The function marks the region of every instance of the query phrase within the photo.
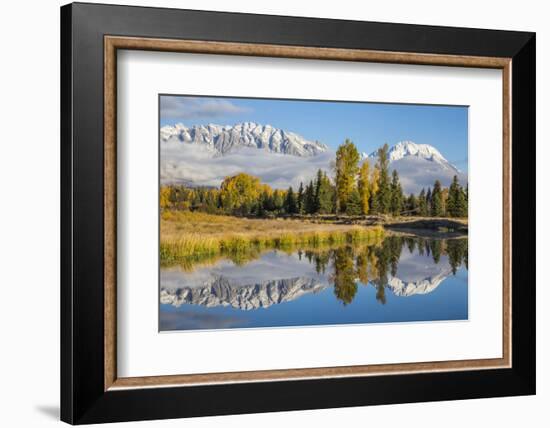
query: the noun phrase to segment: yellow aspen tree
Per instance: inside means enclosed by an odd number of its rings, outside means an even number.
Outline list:
[[[362,214],[366,215],[369,214],[369,204],[371,187],[370,180],[370,166],[367,158],[362,165],[359,171],[358,184],[358,188],[360,196]]]

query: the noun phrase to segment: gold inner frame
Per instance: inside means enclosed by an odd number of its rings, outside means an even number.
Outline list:
[[[209,384],[321,378],[353,377],[374,375],[504,368],[511,367],[511,196],[511,58],[505,58],[374,51],[364,50],[205,41],[179,40],[110,36],[104,36],[104,387],[105,391],[112,389],[175,386],[189,386],[201,384]],[[116,198],[117,181],[116,156],[116,127],[117,49],[248,56],[387,63],[485,68],[501,69],[503,85],[503,283],[503,318],[502,327],[503,341],[502,358],[391,364],[365,365],[313,368],[194,374],[119,378],[117,374],[116,265],[116,227],[117,223]]]

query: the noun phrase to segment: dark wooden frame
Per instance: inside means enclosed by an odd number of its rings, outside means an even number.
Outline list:
[[[61,419],[71,424],[332,407],[529,394],[535,391],[535,35],[530,33],[376,23],[87,4],[72,4],[61,8],[61,127],[62,131],[61,166],[61,257]],[[347,378],[326,368],[306,376],[267,372],[255,378],[255,382],[237,383],[252,378],[231,375],[226,379],[207,378],[209,385],[195,385],[182,379],[153,378],[122,382],[116,379],[114,359],[116,317],[115,308],[115,193],[116,175],[114,151],[116,113],[114,91],[116,67],[112,60],[117,48],[212,52],[219,47],[240,55],[256,55],[503,68],[504,86],[504,182],[505,294],[511,291],[505,301],[503,334],[510,347],[503,350],[507,360],[494,365],[465,365],[440,369],[429,364],[419,368],[352,371]],[[153,385],[163,388],[142,388]]]

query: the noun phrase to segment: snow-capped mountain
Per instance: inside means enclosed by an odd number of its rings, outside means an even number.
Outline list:
[[[325,289],[328,285],[319,282],[314,278],[303,277],[272,280],[243,284],[236,283],[229,278],[213,275],[200,287],[184,287],[176,289],[162,287],[160,291],[160,302],[178,307],[184,304],[202,305],[207,307],[228,306],[242,310],[250,310],[262,308],[294,300],[306,294],[319,292]]]
[[[176,269],[161,271],[160,303],[178,307],[184,304],[200,305],[208,307],[227,306],[243,310],[252,310],[292,301],[312,293],[317,293],[335,285],[330,278],[334,271],[334,267],[330,267],[330,272],[319,274],[314,271],[306,258],[300,259],[273,251],[259,260],[253,261],[243,266],[237,266],[232,262],[224,261],[214,268],[204,267],[183,275]],[[431,256],[403,251],[400,256],[398,268],[395,276],[391,276],[385,286],[396,296],[405,297],[432,293],[447,278],[453,274],[447,255],[442,255],[439,263],[434,263]]]
[[[228,126],[212,124],[204,125],[197,125],[189,128],[181,124],[163,126],[160,130],[161,143],[184,143],[200,145],[216,156],[220,156],[237,151],[243,148],[250,148],[261,149],[267,152],[305,157],[314,156],[326,151],[328,147],[320,142],[307,140],[298,134],[268,125],[264,125],[251,122],[246,122]]]
[[[398,277],[391,277],[388,281],[388,285],[387,285],[396,296],[406,297],[421,294],[427,294],[433,291],[448,277],[453,273],[450,265],[433,276],[426,276],[426,277],[411,281],[402,279]]]
[[[401,141],[388,150],[389,159],[390,163],[409,157],[415,157],[436,163],[447,169],[454,171],[456,173],[460,173],[459,169],[444,158],[442,154],[433,146],[426,144],[418,144],[411,141]],[[367,155],[363,152],[362,156],[364,158],[377,159],[377,151],[374,151]]]
[[[405,193],[417,193],[423,188],[433,187],[435,180],[439,180],[443,186],[448,187],[456,174],[462,186],[467,184],[467,175],[461,171],[454,165],[447,160],[435,147],[427,144],[418,144],[411,141],[402,141],[391,147],[388,152],[390,161],[389,165],[390,171],[395,169],[399,174],[403,189]],[[377,152],[375,151],[369,154],[363,153],[362,158],[367,159],[374,164],[377,158]]]
[[[248,284],[239,284],[226,277],[213,275],[201,286],[190,286],[178,288],[162,287],[160,291],[160,303],[178,307],[184,304],[200,305],[208,307],[227,306],[242,310],[251,310],[268,307],[273,305],[292,301],[310,293],[316,293],[328,288],[329,284],[314,278],[302,277],[272,280]],[[450,267],[445,267],[440,273],[413,281],[409,281],[396,277],[391,277],[386,286],[397,296],[406,297],[419,294],[427,294],[433,291],[448,277],[452,274]]]

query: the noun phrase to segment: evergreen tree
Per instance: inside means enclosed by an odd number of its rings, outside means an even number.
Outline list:
[[[444,215],[444,210],[442,193],[441,184],[439,180],[435,180],[434,187],[431,196],[432,203],[431,204],[431,215],[438,217]]]
[[[467,185],[465,189],[463,187],[462,191],[464,196],[464,206],[463,217],[468,217],[468,187]]]
[[[393,215],[400,215],[403,208],[403,194],[397,171],[398,170],[393,170],[392,176],[392,180],[390,188],[391,191],[390,210]]]
[[[273,198],[272,196],[273,202],[273,210],[277,212],[281,211],[283,209],[284,205],[284,192],[278,189],[273,192]]]
[[[457,217],[457,207],[456,207],[458,196],[459,188],[458,179],[456,175],[455,175],[449,188],[448,198],[446,206],[447,212],[451,217]]]
[[[315,212],[315,193],[314,186],[312,181],[310,181],[310,182],[306,187],[304,195],[304,209],[305,213],[310,214],[316,213]]]
[[[362,211],[362,203],[358,189],[353,189],[347,201],[346,206],[346,214],[352,216],[361,215]]]
[[[375,165],[370,182],[370,196],[369,201],[370,213],[375,214],[379,212],[378,201],[378,195],[379,187],[378,189],[379,175],[379,170],[377,165]]]
[[[323,214],[328,214],[333,212],[334,208],[333,204],[334,196],[334,190],[329,178],[320,168],[319,168],[315,185],[315,212]]]
[[[447,211],[451,217],[463,217],[467,216],[467,205],[466,194],[461,186],[459,185],[457,176],[455,175],[451,184],[449,188],[449,195],[447,205]]]
[[[449,191],[449,189],[447,188],[442,187],[441,191],[442,209],[442,216],[446,216],[448,215],[447,210],[447,203]]]
[[[303,184],[304,183],[300,182],[299,191],[298,189],[297,198],[297,212],[300,214],[304,214],[305,196],[303,185]]]
[[[463,188],[459,187],[457,195],[456,210],[457,217],[467,217],[468,215],[468,207],[466,195]]]
[[[418,214],[421,216],[427,216],[428,214],[428,206],[426,197],[426,193],[423,187],[418,198]]]
[[[426,193],[427,209],[427,215],[430,215],[431,217],[432,207],[432,193],[431,188],[428,188],[427,195]]]
[[[286,193],[286,196],[284,204],[284,209],[287,214],[295,214],[297,211],[297,207],[296,198],[292,187],[291,185]]]
[[[262,199],[261,201],[263,206],[263,210],[266,211],[274,211],[275,209],[273,197],[273,194],[265,190],[262,194]]]
[[[351,194],[355,187],[355,181],[358,171],[358,164],[360,157],[356,147],[352,141],[347,138],[344,143],[338,147],[336,154],[335,170],[336,182],[336,195],[337,211],[341,212],[345,212],[347,202]]]
[[[385,214],[390,212],[391,206],[391,201],[392,197],[388,169],[389,165],[388,150],[388,145],[384,144],[383,148],[379,148],[377,153],[378,157],[378,161],[377,165],[379,173],[378,181],[377,204],[378,211]]]
[[[264,191],[261,195],[259,200],[256,206],[255,214],[259,217],[265,217],[266,213],[266,202],[265,200],[266,194]]]
[[[412,193],[411,193],[408,198],[406,204],[406,212],[407,210],[409,215],[417,215],[418,213],[418,200],[416,196]]]

